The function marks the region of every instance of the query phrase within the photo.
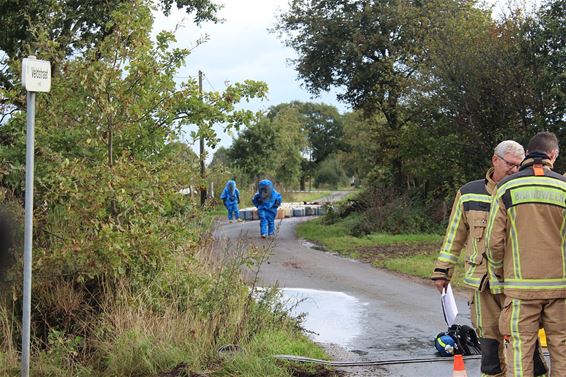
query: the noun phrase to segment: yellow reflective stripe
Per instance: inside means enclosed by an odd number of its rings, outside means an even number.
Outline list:
[[[486,247],[488,256],[490,254],[489,249],[489,244],[493,227],[494,220],[497,214],[497,211],[499,211],[499,200],[497,196],[493,196],[490,208],[490,211],[488,221],[488,226],[486,232]]]
[[[474,303],[476,310],[476,328],[478,331],[478,335],[479,337],[483,337],[483,328],[482,317],[481,312],[482,312],[480,296],[480,292],[476,290],[475,292],[474,290]]]
[[[514,268],[513,274],[516,280],[522,278],[520,257],[519,244],[517,236],[516,217],[516,207],[513,207],[508,210],[510,225],[509,233],[511,240],[512,251],[513,259],[513,270]]]
[[[566,289],[566,278],[548,279],[518,279],[508,278],[501,284],[506,288],[532,290],[559,289]],[[492,283],[490,280],[490,284],[493,285]]]
[[[520,338],[519,327],[520,305],[520,301],[516,299],[512,299],[511,317],[510,321],[511,343],[513,359],[513,376],[523,376],[522,365],[522,349],[521,345],[522,343]]]
[[[504,286],[503,282],[498,280],[496,276],[492,273],[490,276],[490,290],[493,294],[494,289],[499,288],[503,288]]]
[[[470,261],[474,262],[475,263],[478,253],[477,242],[476,238],[472,238],[472,246],[473,252],[471,256],[470,257]]]
[[[562,282],[566,283],[566,278],[551,278],[547,279],[543,278],[525,278],[519,279],[509,278],[505,280],[511,282],[519,282],[532,283],[536,282],[549,283],[562,283]]]
[[[500,198],[504,195],[506,191],[510,189],[515,187],[524,185],[541,186],[550,186],[561,190],[566,191],[566,182],[560,180],[556,178],[544,177],[536,177],[530,176],[528,177],[524,177],[512,179],[499,187],[496,193],[495,197]]]
[[[477,267],[478,266],[472,265],[471,267],[467,268],[465,272],[464,281],[468,280],[469,279],[473,279],[473,276]]]
[[[451,218],[447,233],[443,243],[440,255],[438,260],[447,262],[454,263],[458,260],[458,256],[456,256],[450,253],[452,249],[453,244],[456,234],[458,228],[462,217],[462,201],[460,197],[460,199],[453,217]]]
[[[481,282],[481,279],[472,277],[464,277],[464,283],[475,288],[478,288]]]
[[[461,203],[463,203],[473,201],[488,203],[491,203],[491,197],[490,195],[480,194],[463,194],[461,197]]]
[[[492,262],[491,265],[494,268],[501,268],[503,265],[503,261],[502,261],[495,263],[496,262]]]
[[[526,187],[519,187],[512,190],[510,198],[513,204],[534,203],[541,203],[560,206],[564,208],[566,205],[566,192],[562,189],[544,186],[544,187],[530,185]]]
[[[493,196],[491,204],[486,235],[486,254],[488,261],[488,268],[490,277],[490,281],[497,281],[496,277],[492,270],[500,268],[503,266],[503,260],[495,261],[493,260],[493,256],[491,252],[490,245],[491,234],[493,229],[494,220],[499,210],[499,200],[497,196]]]
[[[565,223],[566,225],[566,220],[564,217],[566,211],[563,210],[563,219],[561,227],[561,236],[562,244],[561,248],[562,254],[561,252],[562,264],[563,271],[562,276],[564,278],[566,278],[566,228]]]
[[[447,262],[453,264],[457,262],[458,261],[458,257],[452,254],[450,254],[446,252],[441,252],[438,258],[438,261]]]
[[[470,276],[465,277],[465,281],[471,282],[474,283],[479,283],[481,282],[481,278],[474,277],[470,275]]]

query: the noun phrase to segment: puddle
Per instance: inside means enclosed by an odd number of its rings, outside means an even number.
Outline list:
[[[326,249],[321,245],[316,244],[305,240],[303,240],[302,243],[302,245],[308,248],[320,251],[326,251]]]
[[[311,289],[287,288],[281,288],[283,299],[291,310],[292,315],[297,316],[303,313],[306,314],[302,324],[304,328],[313,334],[308,334],[313,340],[323,343],[332,343],[337,344],[343,347],[348,347],[354,338],[361,334],[361,315],[363,308],[363,303],[356,298],[341,292],[315,290]]]

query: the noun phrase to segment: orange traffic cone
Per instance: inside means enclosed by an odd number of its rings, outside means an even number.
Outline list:
[[[467,373],[465,369],[464,362],[462,355],[458,354],[457,353],[454,357],[453,373],[452,377],[467,377]]]

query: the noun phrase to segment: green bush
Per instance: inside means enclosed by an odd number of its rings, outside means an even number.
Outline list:
[[[406,233],[410,234],[419,233],[441,233],[444,229],[444,223],[439,210],[441,203],[436,201],[427,205],[419,196],[413,193],[398,194],[395,190],[384,187],[370,187],[359,193],[355,197],[328,209],[327,213],[323,219],[323,223],[332,224],[341,219],[352,218],[350,226],[350,234],[358,237],[377,232],[396,234]]]

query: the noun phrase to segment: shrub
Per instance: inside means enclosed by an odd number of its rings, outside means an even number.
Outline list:
[[[396,234],[403,233],[442,232],[444,228],[442,214],[437,208],[442,204],[436,200],[427,205],[416,193],[407,193],[400,195],[394,189],[374,186],[367,188],[355,197],[335,207],[328,209],[327,213],[323,219],[323,223],[331,224],[341,219],[349,217],[353,214],[359,214],[353,218],[350,230],[351,234],[358,237],[377,232],[382,232]]]

